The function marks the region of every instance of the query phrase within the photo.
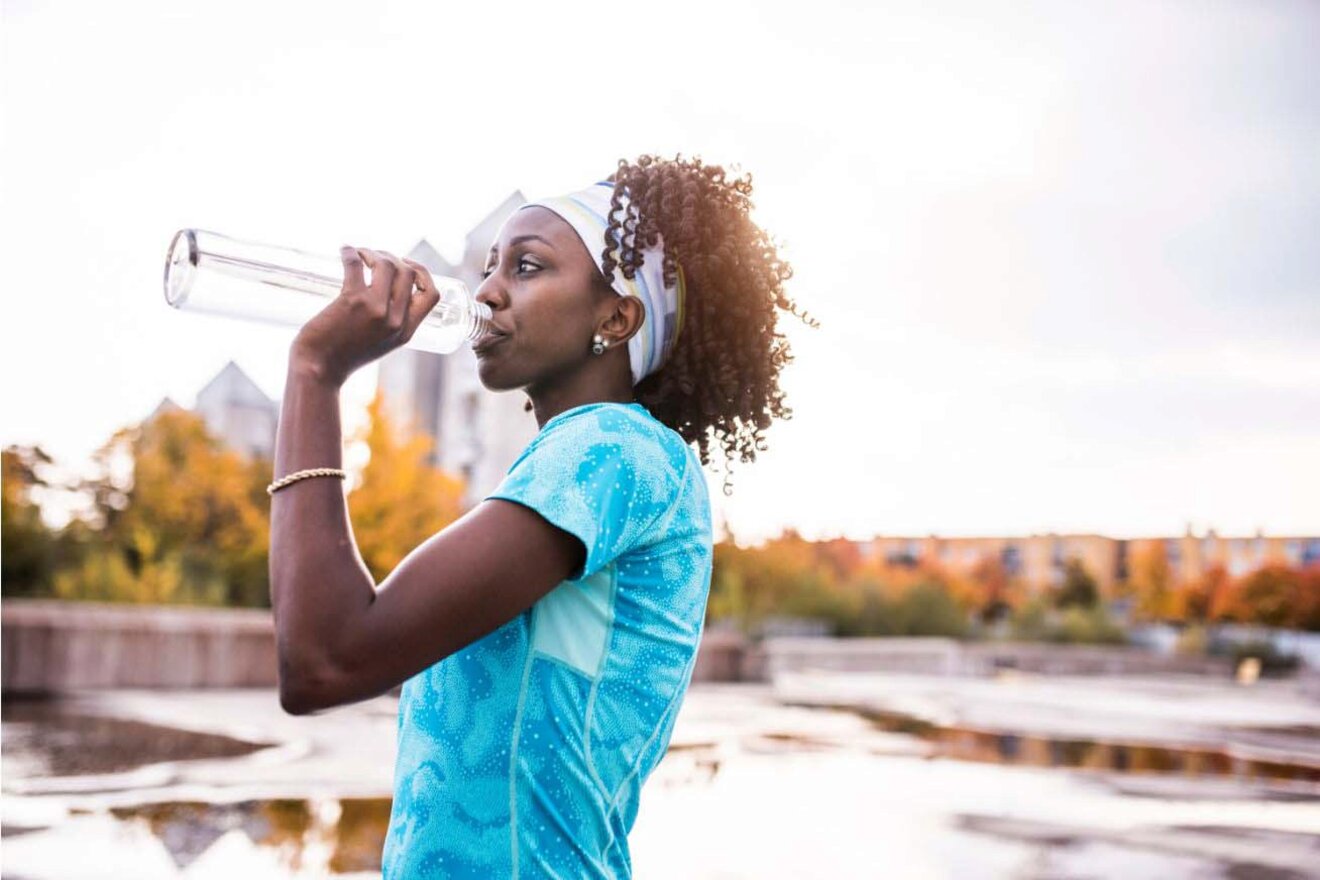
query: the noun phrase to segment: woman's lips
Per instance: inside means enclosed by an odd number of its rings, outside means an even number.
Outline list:
[[[495,332],[488,332],[473,343],[473,350],[475,354],[482,355],[493,347],[507,338],[506,334]]]

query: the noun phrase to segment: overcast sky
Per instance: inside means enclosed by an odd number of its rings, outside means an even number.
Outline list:
[[[736,471],[734,498],[725,500],[712,473],[712,499],[742,541],[794,526],[810,536],[1094,531],[1116,536],[1181,533],[1187,523],[1223,532],[1320,533],[1320,6],[1306,2],[1040,4],[896,3],[436,4],[428,4],[3,2],[3,256],[0,442],[40,443],[70,466],[168,394],[184,404],[231,357],[272,394],[280,393],[290,332],[170,311],[161,300],[160,277],[169,236],[184,225],[332,253],[341,242],[404,252],[422,237],[457,258],[464,233],[515,188],[533,197],[579,188],[642,152],[697,154],[753,172],[759,216],[797,270],[789,292],[824,324],[817,332],[787,321],[797,358],[783,377],[796,418],[769,431],[770,453]],[[360,407],[375,382],[370,368],[352,379],[345,399]]]

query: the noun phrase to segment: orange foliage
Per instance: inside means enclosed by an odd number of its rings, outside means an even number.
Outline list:
[[[1151,541],[1137,549],[1132,560],[1129,585],[1136,598],[1136,608],[1139,614],[1148,619],[1168,619],[1175,614],[1175,604],[1171,572],[1165,547],[1162,541]]]
[[[85,524],[93,543],[81,566],[57,573],[53,584],[56,595],[64,598],[140,602],[169,602],[255,606],[268,605],[267,566],[269,530],[268,500],[263,489],[270,477],[269,461],[244,459],[208,432],[201,417],[185,410],[165,410],[138,425],[118,431],[95,455],[102,475],[86,484],[94,502],[95,520]]]
[[[1174,612],[1179,619],[1194,622],[1202,622],[1213,619],[1220,619],[1227,615],[1233,592],[1232,581],[1223,565],[1216,564],[1206,569],[1199,579],[1178,589],[1174,596]]]
[[[1230,615],[1233,619],[1276,627],[1296,626],[1301,624],[1305,581],[1300,570],[1279,564],[1268,564],[1246,575],[1237,582],[1233,590],[1229,606]]]
[[[369,421],[357,439],[365,440],[370,450],[370,460],[362,471],[360,483],[350,492],[348,499],[350,518],[360,554],[375,578],[380,581],[413,549],[460,516],[464,486],[462,480],[427,463],[432,444],[429,437],[419,432],[406,432],[395,427],[388,418],[382,393],[378,390],[368,408]]]

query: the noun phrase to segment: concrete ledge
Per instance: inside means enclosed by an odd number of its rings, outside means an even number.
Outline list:
[[[1129,675],[1174,674],[1231,676],[1232,664],[1228,658],[1164,654],[1147,649],[1125,646],[1064,645],[1020,642],[960,642],[954,639],[933,637],[836,639],[782,637],[764,640],[766,672],[771,677],[779,673],[809,670],[884,672],[982,677],[1007,669],[1044,675]]]
[[[278,685],[276,648],[272,612],[259,609],[237,609],[36,600],[6,600],[0,604],[0,637],[3,643],[2,690],[7,695],[38,694],[80,689],[145,687],[150,688],[273,687]]]
[[[6,599],[0,606],[3,650],[2,681],[5,696],[103,688],[231,688],[279,686],[273,615],[267,610]],[[1046,675],[1147,675],[1151,674],[1232,675],[1227,658],[1175,656],[1133,647],[1068,646],[1031,643],[965,643],[943,638],[878,638],[778,637],[754,645],[736,631],[710,630],[704,634],[693,671],[693,682],[771,681],[779,673],[812,670],[903,673],[983,677],[1005,668]]]
[[[0,606],[3,652],[0,676],[5,696],[49,694],[74,690],[121,688],[215,688],[278,687],[278,670],[273,616],[271,610],[35,600],[5,600]],[[709,633],[703,640],[693,672],[693,681],[736,681],[759,679],[758,653],[749,652],[742,636],[735,633]]]

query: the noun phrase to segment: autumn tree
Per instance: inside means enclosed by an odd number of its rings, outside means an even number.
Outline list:
[[[1226,605],[1232,598],[1232,581],[1225,567],[1220,564],[1214,564],[1205,569],[1197,579],[1175,592],[1175,617],[1189,622],[1202,623],[1224,616]]]
[[[1159,541],[1151,541],[1138,549],[1132,561],[1130,580],[1131,591],[1135,594],[1137,612],[1148,619],[1164,619],[1173,615],[1173,579],[1164,543]]]
[[[1304,580],[1298,570],[1284,565],[1272,564],[1262,567],[1243,577],[1236,591],[1235,601],[1240,619],[1273,627],[1286,627],[1301,624],[1304,600],[1303,594]]]
[[[1311,631],[1320,631],[1320,563],[1312,563],[1302,569],[1299,575],[1300,581],[1300,604],[1297,625],[1304,629]]]
[[[755,548],[741,548],[731,542],[722,542],[714,547],[711,594],[708,603],[708,616],[714,619],[725,617],[736,620],[746,631],[757,632],[768,617],[780,615],[832,619],[838,616],[839,591],[832,565],[823,562],[814,545],[791,529]]]
[[[1011,577],[1007,567],[998,555],[989,554],[981,557],[970,572],[970,578],[978,591],[977,614],[983,621],[990,622],[998,620],[1010,612],[1014,602]]]
[[[378,390],[368,408],[369,420],[356,438],[366,443],[371,455],[358,484],[347,497],[350,517],[360,554],[378,583],[413,549],[462,515],[463,481],[428,463],[432,442],[429,437],[407,426],[397,426],[390,420],[382,393]]]
[[[854,576],[862,566],[862,552],[857,542],[844,538],[833,539],[815,542],[814,547],[820,564],[827,569],[831,577],[837,581],[844,581]]]
[[[270,461],[245,459],[208,432],[200,416],[178,409],[162,411],[137,425],[118,431],[93,457],[100,473],[84,485],[93,500],[93,515],[83,524],[89,545],[80,565],[55,576],[55,592],[63,598],[137,602],[269,606],[267,563],[269,527],[268,500],[263,490],[270,477]]]

